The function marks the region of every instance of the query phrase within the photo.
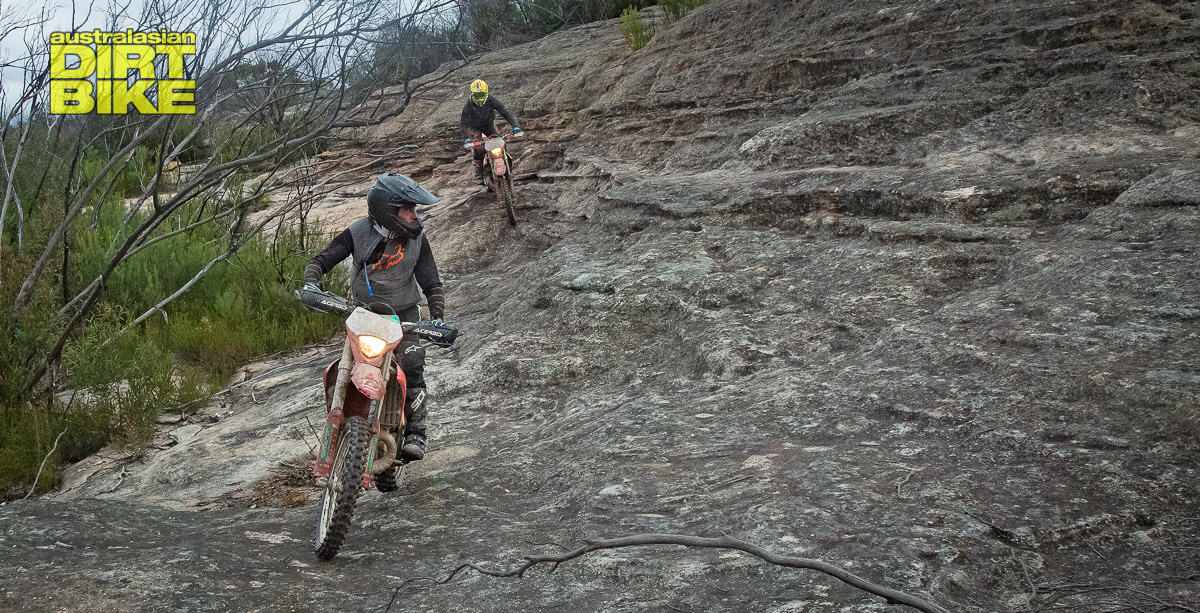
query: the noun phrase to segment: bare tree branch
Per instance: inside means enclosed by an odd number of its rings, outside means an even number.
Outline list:
[[[15,329],[24,308],[31,297],[33,288],[59,241],[63,238],[70,222],[82,209],[88,198],[106,175],[118,165],[119,160],[130,154],[136,147],[147,140],[152,130],[146,132],[134,137],[99,172],[69,210],[65,218],[49,238],[42,254],[20,288],[9,316],[8,328],[10,332]],[[158,126],[167,121],[169,114],[156,121],[152,128]]]
[[[1115,610],[1141,610],[1139,606],[1153,607],[1155,611],[1182,611],[1186,613],[1200,613],[1199,609],[1184,603],[1169,601],[1145,590],[1122,584],[1114,585],[1086,584],[1037,584],[1033,589],[1041,588],[1041,593],[1054,594],[1047,599],[1035,610],[1065,610],[1070,609],[1097,610],[1096,606],[1105,605],[1115,606]],[[1133,601],[1104,601],[1093,598],[1095,596],[1116,594],[1129,598]],[[1074,603],[1057,603],[1074,598]]]
[[[297,175],[278,175],[286,160],[312,155],[313,143],[339,126],[371,112],[364,104],[376,89],[378,74],[372,68],[369,34],[402,24],[411,25],[454,5],[454,0],[421,0],[399,11],[373,0],[254,0],[250,2],[166,0],[140,4],[136,16],[129,12],[136,3],[122,0],[109,6],[104,19],[114,29],[156,30],[160,27],[197,32],[197,48],[184,70],[197,80],[196,115],[191,117],[122,115],[83,117],[60,123],[55,138],[74,139],[78,156],[62,159],[61,172],[72,166],[64,185],[63,215],[36,248],[42,253],[32,262],[8,312],[7,329],[14,332],[42,286],[51,275],[61,275],[63,324],[56,325],[50,351],[28,357],[41,362],[25,389],[31,391],[52,363],[60,358],[64,345],[104,294],[110,278],[131,258],[162,241],[230,217],[238,218],[227,230],[228,249],[122,329],[136,326],[183,294],[272,221],[299,206],[302,221],[315,196],[341,173],[320,180],[308,177],[300,197],[275,207],[261,224],[243,227],[249,203],[295,183]],[[127,208],[101,263],[91,262],[100,272],[81,290],[68,287],[73,261],[67,257],[73,223],[88,206],[98,228],[103,207],[115,204]],[[4,205],[16,203],[19,216],[28,195],[13,186],[16,164],[29,165],[18,144],[14,159],[0,158],[0,178],[6,180]],[[20,140],[34,142],[33,117],[48,116],[37,87],[21,92],[29,115]],[[202,151],[199,167],[190,167],[172,181],[167,168],[197,147]],[[48,51],[31,48],[26,60],[44,82]],[[420,80],[418,88],[405,87],[405,103],[438,78]],[[51,263],[51,255],[63,248],[61,272]],[[141,196],[124,200],[132,178]],[[288,15],[284,27],[275,27],[277,15]],[[244,191],[256,173],[249,197]],[[36,198],[25,206],[46,205]],[[389,152],[363,166],[389,158]],[[458,68],[441,73],[442,80]]]
[[[776,566],[814,570],[824,573],[852,586],[885,599],[890,604],[899,604],[911,607],[927,613],[950,613],[941,606],[915,596],[877,584],[852,573],[841,567],[815,559],[778,555],[758,546],[730,536],[711,537],[665,534],[639,534],[607,539],[589,539],[584,541],[585,545],[565,553],[524,556],[525,562],[508,570],[493,570],[474,563],[464,563],[453,570],[444,579],[420,578],[409,579],[396,588],[397,591],[410,582],[419,580],[432,581],[438,584],[447,584],[460,573],[469,569],[484,575],[495,577],[523,577],[525,572],[540,564],[549,564],[551,573],[562,563],[599,550],[641,546],[664,545],[680,545],[684,547],[730,549],[746,552]]]
[[[38,481],[46,463],[49,459],[56,449],[60,439],[65,434],[66,430],[65,428],[55,439],[53,445],[44,458],[38,470],[30,490],[23,499],[28,499],[33,494],[36,489]]]
[[[164,306],[184,293],[196,283],[215,265],[225,260],[236,253],[236,249],[231,248],[209,262],[187,282],[182,285],[179,289],[155,305],[101,344],[101,348],[106,346],[130,328],[139,325],[156,312],[162,311]]]

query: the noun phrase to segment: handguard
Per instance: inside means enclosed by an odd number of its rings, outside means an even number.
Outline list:
[[[442,347],[449,347],[454,343],[459,333],[458,329],[448,325],[436,326],[429,322],[405,322],[403,324],[405,331],[412,331],[422,338]]]
[[[345,315],[349,315],[354,310],[354,306],[340,296],[329,292],[325,292],[305,291],[297,290],[295,294],[305,307],[313,311],[324,313],[336,313]]]

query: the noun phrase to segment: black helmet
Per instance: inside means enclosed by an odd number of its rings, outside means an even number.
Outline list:
[[[397,209],[405,205],[428,204],[436,203],[439,199],[408,176],[391,173],[378,176],[367,197],[368,215],[373,221],[384,228],[412,239],[420,235],[422,228],[420,221],[405,222],[398,217]]]

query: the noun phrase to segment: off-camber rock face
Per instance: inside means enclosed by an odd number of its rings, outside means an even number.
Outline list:
[[[169,602],[175,608],[367,609],[386,605],[403,578],[440,575],[463,560],[507,561],[584,537],[643,532],[731,534],[786,554],[818,557],[963,612],[1074,606],[1087,610],[1196,602],[1198,395],[1198,127],[1197,7],[1188,2],[761,2],[713,0],[630,53],[615,22],[596,23],[481,57],[416,97],[405,113],[344,137],[342,156],[383,143],[416,142],[412,158],[388,170],[411,173],[445,197],[426,222],[448,285],[450,315],[466,332],[455,350],[431,353],[431,453],[394,494],[365,496],[343,554],[321,565],[306,552],[312,509],[220,509],[197,514],[98,500],[11,505],[2,510],[6,601],[18,609],[50,609],[30,595],[53,596],[76,611]],[[579,610],[804,611],[877,610],[881,601],[819,576],[768,567],[741,555],[659,549],[611,551],[515,583],[471,577],[441,588],[409,583],[396,603],[411,610]],[[452,150],[465,85],[484,77],[532,133],[516,172],[538,175],[518,184],[521,224],[511,231],[491,198],[471,195],[469,161]],[[233,408],[248,415],[294,397],[269,388]],[[47,579],[78,587],[53,594],[40,587]],[[85,588],[100,591],[94,602],[75,595]]]

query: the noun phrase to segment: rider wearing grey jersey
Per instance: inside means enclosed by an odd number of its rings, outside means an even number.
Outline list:
[[[367,197],[368,215],[353,223],[307,264],[304,274],[305,289],[320,291],[320,279],[345,258],[352,257],[351,297],[373,312],[398,316],[401,321],[420,321],[419,303],[423,294],[428,306],[430,322],[441,326],[445,307],[444,291],[429,243],[415,209],[417,204],[432,204],[439,199],[408,176],[390,173],[379,176]],[[415,336],[406,335],[394,352],[406,377],[408,391],[404,408],[406,423],[400,455],[407,460],[423,460],[426,443],[426,385],[424,379],[425,351]]]

